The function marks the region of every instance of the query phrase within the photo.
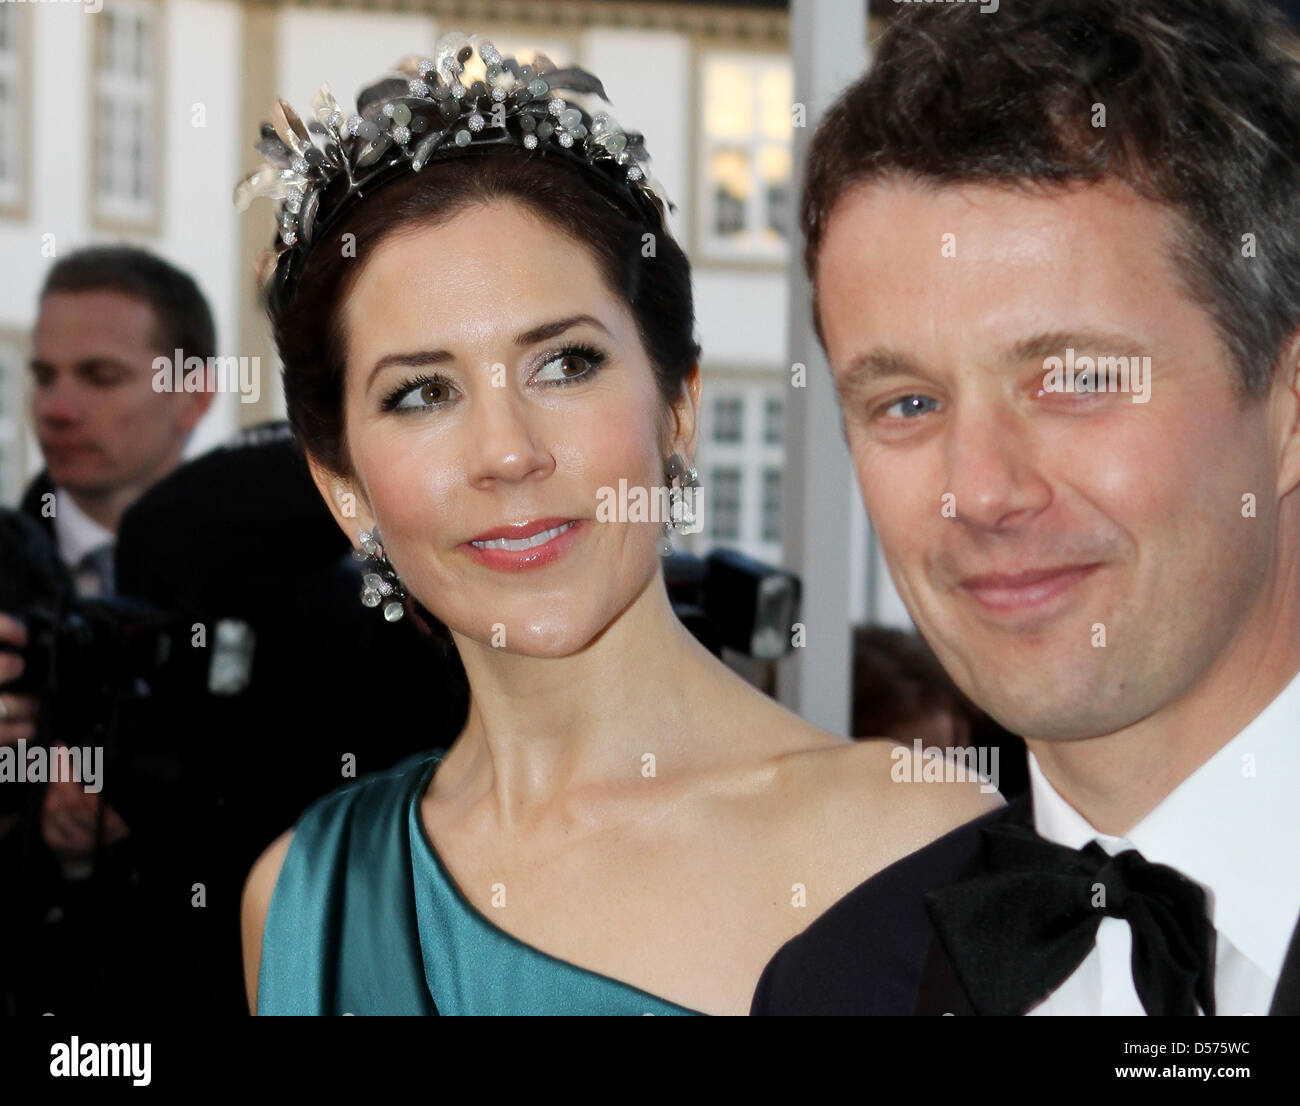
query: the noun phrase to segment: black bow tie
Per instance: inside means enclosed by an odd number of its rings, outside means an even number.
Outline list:
[[[1092,948],[1103,915],[1126,919],[1132,930],[1132,974],[1137,993],[1148,1015],[1195,1015],[1197,1002],[1206,1015],[1214,1015],[1215,931],[1207,916],[1204,891],[1172,867],[1147,861],[1134,849],[1110,856],[1094,841],[1081,851],[1049,842],[1028,827],[1004,822],[982,829],[986,872],[926,895],[926,905],[936,929],[977,1014],[1022,1015],[1068,979]]]

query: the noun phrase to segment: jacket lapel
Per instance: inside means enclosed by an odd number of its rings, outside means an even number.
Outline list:
[[[1300,1016],[1300,922],[1293,934],[1269,1011],[1270,1016]]]
[[[915,1015],[972,1015],[976,1013],[951,961],[946,948],[936,934],[932,936],[918,986]],[[1008,804],[1003,810],[1001,818],[992,820],[1029,825],[1033,824],[1030,796],[1026,793]],[[982,846],[954,883],[980,875],[987,871]]]

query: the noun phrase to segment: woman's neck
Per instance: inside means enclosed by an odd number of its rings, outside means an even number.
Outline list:
[[[660,758],[699,752],[699,686],[712,656],[698,644],[673,611],[660,574],[656,573],[629,606],[585,648],[565,658],[540,658],[511,653],[454,634],[472,691],[467,721],[445,768],[439,770],[440,781],[465,798],[483,799],[491,792],[503,827],[537,819],[577,791],[637,781],[643,774],[647,754]]]

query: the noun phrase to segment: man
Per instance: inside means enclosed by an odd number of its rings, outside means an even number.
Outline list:
[[[1300,79],[1294,43],[1264,6],[1237,0],[1006,0],[995,16],[970,5],[905,8],[880,43],[874,67],[831,108],[813,143],[801,216],[819,334],[832,366],[858,480],[897,587],[917,625],[959,687],[1030,748],[1030,795],[906,858],[857,889],[776,954],[755,993],[754,1012],[1213,1013],[1300,1013],[1300,173]]]
[[[80,596],[114,593],[113,547],[119,522],[127,508],[180,463],[186,442],[213,399],[211,391],[171,392],[154,389],[155,357],[197,356],[205,362],[215,354],[215,331],[210,308],[193,279],[163,260],[133,246],[105,246],[83,249],[55,263],[42,289],[30,360],[32,421],[47,466],[25,493],[21,508],[48,530]],[[96,831],[98,796],[67,780],[46,786],[39,817],[41,836],[65,880],[78,881],[88,875]],[[0,743],[33,738],[36,703],[29,697],[0,691]],[[104,804],[102,835],[111,846],[129,835],[128,827],[110,804]],[[21,622],[0,614],[0,643],[20,648],[27,641]],[[13,654],[0,653],[0,685],[22,674],[21,660]],[[8,817],[0,833],[14,824]]]
[[[153,388],[155,357],[173,358],[177,349],[206,361],[215,354],[215,332],[209,307],[193,279],[161,259],[128,245],[86,248],[56,263],[42,289],[31,358],[33,424],[47,466],[24,495],[23,509],[51,526],[62,559],[78,576],[82,594],[111,588],[111,574],[97,552],[109,545],[126,508],[180,463],[187,438],[211,403],[212,392],[173,393]]]

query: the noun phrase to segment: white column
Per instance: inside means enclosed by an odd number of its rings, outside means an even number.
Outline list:
[[[851,578],[866,568],[853,557],[851,501],[858,495],[830,373],[812,327],[809,285],[801,265],[802,244],[797,233],[790,258],[789,363],[806,365],[805,388],[792,387],[789,395],[783,527],[786,563],[803,581],[802,621],[806,628],[805,645],[779,666],[778,691],[781,701],[813,724],[832,732],[848,735],[851,706]],[[866,0],[791,0],[790,19],[795,101],[805,106],[805,126],[794,129],[794,172],[800,182],[808,145],[817,122],[836,95],[863,72],[866,64]]]

